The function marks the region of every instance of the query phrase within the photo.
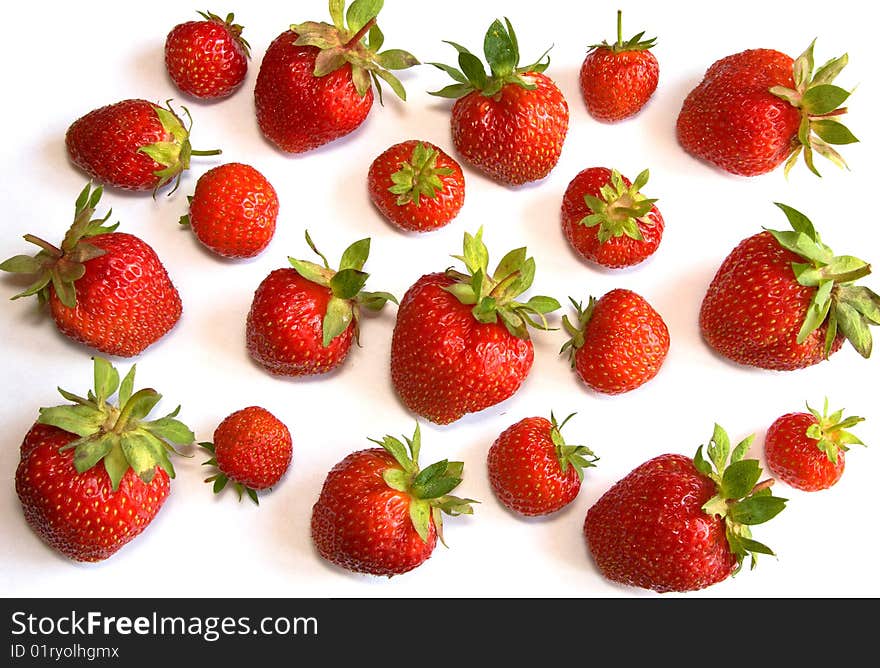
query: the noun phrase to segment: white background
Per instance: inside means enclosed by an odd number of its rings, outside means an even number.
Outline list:
[[[173,24],[193,19],[205,3],[158,0],[136,14],[124,3],[65,3],[48,13],[39,2],[8,7],[2,153],[3,258],[30,250],[24,232],[59,241],[72,218],[74,198],[87,180],[66,158],[63,139],[68,124],[91,109],[130,97],[187,104],[195,119],[193,147],[224,149],[221,157],[197,159],[172,197],[106,191],[104,201],[123,230],[140,235],[157,250],[182,296],[185,314],[172,333],[137,358],[139,387],[153,386],[163,393],[162,414],[182,403],[181,417],[204,441],[232,410],[262,404],[290,426],[295,452],[287,477],[256,506],[229,493],[215,497],[204,483],[203,455],[177,460],[171,496],[149,529],[104,564],[75,564],[49,550],[26,526],[13,488],[19,443],[43,406],[61,403],[56,386],[84,393],[91,380],[91,351],[63,338],[32,300],[0,303],[5,400],[0,410],[5,435],[0,453],[0,593],[6,596],[509,597],[654,597],[654,593],[609,584],[596,571],[581,536],[585,512],[604,491],[638,464],[663,452],[693,454],[719,421],[735,440],[756,433],[751,455],[763,459],[764,432],[777,416],[824,399],[869,419],[856,429],[870,447],[850,450],[843,479],[829,491],[807,494],[777,484],[776,493],[790,499],[787,510],[754,534],[779,556],[761,558],[758,568],[688,597],[878,596],[875,490],[880,460],[880,416],[873,391],[880,355],[865,361],[848,346],[827,362],[798,372],[775,373],[735,366],[712,354],[699,337],[697,317],[702,294],[722,259],[744,236],[787,223],[772,202],[783,201],[808,214],[836,252],[880,259],[872,151],[876,151],[877,85],[870,73],[876,59],[867,21],[858,21],[856,4],[778,3],[533,2],[448,0],[431,10],[429,3],[388,0],[379,20],[388,46],[409,49],[423,61],[455,62],[447,38],[479,51],[490,21],[507,15],[517,28],[524,65],[553,43],[549,73],[570,103],[570,128],[560,162],[544,181],[514,190],[491,182],[465,166],[468,195],[459,217],[443,230],[420,236],[402,234],[385,222],[369,202],[365,184],[370,160],[393,143],[412,138],[431,140],[450,151],[449,102],[426,94],[447,84],[446,74],[426,65],[401,74],[410,98],[402,104],[389,91],[361,128],[347,138],[302,156],[283,155],[261,138],[253,113],[253,86],[265,47],[292,22],[329,19],[324,1],[246,3],[238,17],[253,48],[248,77],[234,97],[212,105],[185,99],[172,87],[163,67],[163,42]],[[272,269],[286,265],[288,256],[308,258],[304,228],[333,262],[350,242],[369,235],[373,241],[368,288],[402,294],[423,273],[447,268],[465,233],[482,225],[494,262],[513,247],[526,245],[539,264],[532,293],[583,299],[621,286],[640,292],[663,314],[671,332],[671,349],[659,376],[635,392],[607,399],[587,391],[557,352],[565,338],[561,331],[534,333],[535,361],[530,376],[513,399],[444,428],[423,423],[423,465],[446,457],[465,461],[465,480],[457,492],[483,501],[472,516],[446,522],[447,543],[416,571],[389,580],[345,573],[319,559],[309,539],[309,514],[328,470],[348,453],[371,445],[366,438],[412,433],[415,418],[398,402],[390,383],[387,360],[396,307],[364,320],[361,343],[338,373],[310,381],[272,378],[249,360],[244,347],[244,322],[256,286]],[[863,143],[843,147],[852,171],[842,171],[820,158],[821,180],[799,165],[786,181],[781,170],[756,178],[732,177],[698,162],[678,148],[673,130],[681,101],[714,60],[746,48],[769,47],[797,56],[817,35],[817,63],[848,51],[851,63],[837,83],[855,90],[847,123]],[[560,232],[559,206],[567,183],[584,167],[615,167],[631,178],[650,167],[647,195],[657,198],[667,227],[656,256],[630,271],[603,271],[577,260]],[[505,427],[526,416],[577,413],[565,432],[569,443],[587,443],[601,458],[570,507],[549,519],[525,521],[505,512],[489,490],[485,464],[487,448]],[[248,162],[266,174],[280,195],[280,216],[275,240],[259,258],[244,262],[223,261],[207,253],[177,222],[200,173],[226,160]],[[659,38],[660,85],[643,114],[616,125],[599,124],[587,115],[576,80],[587,45],[614,37],[616,8],[623,8],[625,38],[643,29]],[[0,287],[7,297],[21,289],[21,281],[4,275]],[[224,16],[229,8],[216,4],[209,9]],[[133,361],[115,360],[123,373]]]

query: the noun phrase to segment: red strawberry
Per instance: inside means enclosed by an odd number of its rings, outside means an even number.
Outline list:
[[[549,58],[520,68],[517,38],[509,21],[505,18],[506,28],[497,20],[489,27],[484,43],[484,53],[491,72],[487,75],[479,58],[460,45],[448,41],[459,53],[459,70],[439,63],[431,63],[447,73],[457,82],[431,94],[456,99],[452,109],[451,126],[453,143],[463,158],[475,168],[501,183],[514,186],[545,178],[558,162],[568,128],[569,112],[567,103],[561,91],[551,79],[543,74],[549,64]]]
[[[312,512],[311,537],[321,558],[349,571],[390,577],[410,571],[420,565],[431,556],[438,537],[442,540],[442,512],[450,515],[471,514],[474,501],[448,495],[462,481],[463,463],[444,460],[419,470],[420,431],[417,423],[413,439],[405,438],[407,446],[389,435],[376,442],[383,447],[357,451],[348,455],[329,472]]]
[[[42,248],[35,256],[19,255],[0,263],[0,270],[34,275],[38,278],[30,287],[12,299],[36,294],[42,303],[48,301],[51,314],[58,329],[62,334],[95,350],[114,356],[129,357],[137,355],[165,335],[179,320],[182,310],[180,297],[155,251],[137,236],[114,231],[117,225],[105,226],[110,210],[101,220],[92,218],[103,191],[101,187],[93,189],[87,184],[77,199],[74,221],[59,248],[30,234],[24,238]]]
[[[333,25],[311,21],[292,25],[272,42],[263,57],[254,90],[257,120],[263,135],[283,151],[294,153],[309,151],[353,132],[365,121],[373,102],[372,81],[382,97],[378,79],[384,80],[400,98],[405,100],[405,92],[401,83],[389,70],[405,69],[417,64],[416,58],[406,51],[395,49],[378,52],[383,42],[383,35],[376,23],[376,17],[382,6],[381,2],[353,2],[344,15],[344,3],[332,0],[329,4]]]
[[[646,169],[638,175],[634,184],[615,170],[599,167],[583,169],[569,184],[562,200],[562,225],[564,234],[577,253],[583,258],[609,268],[622,268],[640,263],[656,251],[660,243],[664,229],[664,220],[654,203],[658,200],[645,198],[639,191],[648,181],[649,173]]]
[[[560,431],[572,416],[568,416],[560,425],[551,414],[551,420],[541,417],[533,417],[522,419],[502,432],[489,449],[487,461],[490,484],[498,500],[511,511],[527,516],[547,515],[558,511],[572,502],[580,491],[584,468],[594,466],[597,459],[588,447],[567,445]]]
[[[96,562],[108,558],[146,529],[164,504],[170,489],[169,480],[176,474],[165,450],[174,450],[168,442],[183,445],[191,443],[194,437],[191,431],[175,417],[179,409],[160,419],[149,421],[143,420],[162,397],[154,389],[143,389],[132,394],[135,370],[133,365],[121,384],[118,372],[106,360],[95,357],[94,362],[94,389],[84,398],[59,389],[63,397],[74,404],[40,409],[40,417],[24,438],[15,477],[15,485],[25,518],[35,533],[50,546],[74,561]],[[107,402],[118,389],[118,406]]]
[[[171,79],[181,91],[200,99],[211,100],[225,98],[232,94],[244,81],[248,69],[249,45],[242,35],[243,26],[233,23],[235,16],[231,13],[224,19],[212,13],[199,11],[204,20],[194,20],[176,25],[167,35],[165,45],[165,65]]]
[[[656,37],[642,41],[643,31],[625,42],[622,39],[622,11],[617,11],[617,40],[613,45],[606,42],[590,46],[579,73],[579,84],[588,112],[599,121],[612,123],[634,116],[643,108],[655,91],[658,84],[659,68],[657,59],[650,50],[656,43]]]
[[[503,257],[493,275],[488,272],[488,251],[483,243],[481,227],[475,237],[465,232],[463,256],[457,258],[466,264],[468,275],[452,270],[424,275],[410,287],[399,306],[391,347],[391,377],[398,396],[411,411],[437,424],[450,424],[468,413],[480,411],[507,399],[519,389],[532,365],[534,353],[528,332],[529,325],[546,329],[545,314],[559,308],[559,302],[549,297],[532,297],[526,304],[514,300],[531,286],[535,271],[534,258],[526,258],[526,248],[515,249]],[[533,316],[540,318],[544,324],[534,322]]]
[[[586,310],[572,300],[577,313],[577,326],[565,316],[562,324],[571,337],[560,352],[568,351],[572,367],[587,386],[598,392],[611,395],[624,393],[636,389],[656,376],[665,360],[670,344],[668,328],[660,315],[643,297],[627,289],[613,289],[597,300],[591,296]]]
[[[213,455],[204,465],[216,466],[218,473],[207,478],[205,482],[213,482],[214,493],[218,493],[232,480],[240,501],[243,492],[247,493],[253,502],[259,505],[257,491],[271,488],[277,484],[289,468],[292,457],[292,438],[286,425],[266,409],[256,406],[250,406],[234,412],[225,418],[215,430],[213,443],[199,444]]]
[[[394,296],[384,292],[367,292],[362,289],[369,275],[362,270],[369,254],[370,239],[354,242],[343,254],[338,271],[331,270],[325,257],[319,253],[306,232],[306,240],[311,249],[324,261],[323,266],[289,257],[292,268],[276,269],[263,280],[256,290],[246,323],[247,350],[253,359],[273,375],[296,376],[327,373],[340,365],[347,356],[353,336],[357,340],[360,307],[378,312],[388,301],[396,302]]]
[[[770,172],[786,160],[785,173],[789,173],[802,151],[808,168],[818,175],[813,159],[815,152],[842,166],[846,163],[831,145],[858,142],[849,130],[834,118],[847,112],[840,106],[851,94],[831,83],[847,63],[847,55],[831,60],[814,73],[813,48],[812,44],[795,62],[786,54],[770,49],[751,49],[717,60],[706,72],[702,81],[685,99],[677,120],[677,138],[686,152],[733,174],[752,176]]]
[[[804,491],[816,491],[829,488],[838,482],[845,469],[845,452],[851,444],[864,445],[861,440],[846,430],[864,420],[860,417],[843,417],[843,410],[828,415],[828,404],[826,399],[824,412],[820,413],[807,405],[808,412],[789,413],[778,418],[767,431],[765,442],[765,456],[768,467],[774,475],[791,486]]]
[[[793,370],[819,363],[841,348],[847,338],[863,357],[870,357],[872,341],[869,325],[880,324],[880,297],[867,288],[852,283],[870,273],[870,266],[851,256],[836,256],[822,241],[809,219],[791,207],[779,203],[794,231],[767,230],[742,240],[723,262],[711,282],[703,299],[699,320],[702,337],[717,353],[737,363],[775,370]]]
[[[182,122],[169,105],[167,109],[142,99],[129,99],[93,110],[72,123],[66,133],[66,148],[71,161],[96,181],[121,189],[137,191],[155,191],[173,179],[177,185],[183,172],[189,168],[191,155],[203,156],[220,154],[220,150],[198,151],[192,149],[189,138],[191,128],[185,128]],[[190,113],[184,108],[188,118]]]
[[[758,483],[762,472],[757,459],[743,459],[753,437],[746,438],[731,452],[727,433],[717,425],[707,451],[712,465],[703,458],[701,445],[693,460],[679,454],[662,454],[640,465],[610,488],[589,510],[585,518],[584,533],[590,552],[601,574],[613,582],[663,592],[684,592],[702,589],[722,581],[739,571],[745,557],[749,555],[754,569],[757,554],[774,554],[769,548],[752,539],[749,526],[766,522],[783,510],[787,499],[772,496],[769,488],[773,479]]]
[[[180,219],[181,224],[190,225],[195,236],[205,247],[222,256],[232,258],[251,258],[261,253],[268,245],[274,235],[279,206],[277,194],[270,182],[257,170],[249,165],[238,163],[228,163],[211,169],[199,178],[193,196],[189,198],[189,213]]]
[[[400,229],[418,232],[432,231],[448,224],[458,213],[464,203],[465,187],[464,177],[460,165],[440,148],[429,142],[411,140],[396,144],[387,149],[372,162],[368,172],[368,188],[371,200],[387,220]]]

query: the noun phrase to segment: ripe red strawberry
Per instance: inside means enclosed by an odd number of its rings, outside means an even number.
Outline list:
[[[215,430],[212,443],[200,443],[202,447],[211,453],[212,457],[204,464],[215,466],[219,472],[207,478],[205,482],[212,482],[214,493],[219,493],[231,480],[240,498],[245,491],[253,502],[259,505],[257,491],[271,488],[277,484],[289,468],[292,457],[292,438],[286,425],[266,409],[256,406],[250,406],[234,412],[225,418]]]
[[[830,488],[841,478],[845,467],[845,452],[851,444],[864,445],[861,440],[846,430],[864,420],[860,417],[843,417],[843,410],[828,415],[828,403],[826,398],[823,414],[806,405],[809,412],[788,413],[776,419],[767,432],[765,440],[765,456],[768,467],[775,476],[791,486],[804,491],[817,491]]]
[[[498,500],[511,511],[526,516],[546,515],[557,512],[572,502],[578,495],[583,477],[583,469],[594,465],[597,458],[587,446],[566,445],[560,431],[572,416],[572,413],[560,425],[551,414],[551,420],[541,417],[524,418],[503,431],[489,449],[487,461],[490,484]]]
[[[744,458],[753,437],[746,438],[731,451],[727,433],[717,425],[706,451],[712,464],[703,458],[701,445],[693,459],[677,454],[662,454],[640,465],[610,488],[589,510],[585,518],[584,533],[590,552],[601,574],[613,582],[663,592],[684,592],[702,589],[722,581],[739,571],[746,556],[751,556],[751,568],[755,568],[757,554],[774,554],[770,549],[751,538],[750,526],[766,522],[783,510],[786,500],[771,495],[772,478],[758,483],[762,472],[757,460]]]
[[[195,440],[192,431],[175,418],[179,409],[164,417],[151,421],[144,420],[162,397],[154,389],[143,389],[132,394],[135,370],[133,365],[121,383],[118,371],[105,360],[95,357],[94,362],[94,389],[84,398],[59,389],[62,396],[73,404],[40,409],[40,416],[23,440],[14,482],[26,521],[43,541],[69,558],[77,561],[96,562],[110,557],[147,527],[166,501],[175,472],[166,452],[174,449],[170,444],[186,445]],[[118,391],[118,406],[107,402]]]
[[[841,348],[847,338],[863,357],[870,357],[872,341],[869,325],[880,324],[880,297],[868,288],[852,284],[870,273],[870,265],[852,256],[836,256],[822,241],[809,219],[791,207],[777,203],[787,217],[794,231],[766,230],[741,241],[723,262],[712,280],[702,301],[699,320],[702,337],[717,353],[737,363],[775,370],[793,370],[819,363]]]
[[[293,153],[309,151],[349,134],[363,123],[372,107],[374,82],[381,98],[379,79],[383,79],[402,100],[406,98],[402,83],[389,71],[408,68],[419,63],[411,53],[398,49],[379,50],[385,40],[375,21],[383,2],[355,0],[343,15],[344,2],[330,0],[329,7],[333,25],[311,21],[292,25],[272,42],[264,55],[257,78],[254,91],[257,121],[264,136],[283,151]]]
[[[851,94],[831,83],[848,62],[847,54],[833,59],[814,72],[813,42],[807,50],[794,61],[788,55],[772,49],[751,49],[719,59],[706,72],[702,81],[685,99],[677,120],[677,138],[686,152],[733,174],[751,176],[770,172],[786,160],[785,173],[789,172],[802,152],[808,168],[818,175],[813,159],[816,152],[843,167],[844,160],[832,146],[858,141],[849,130],[835,119],[848,111],[840,106]]]
[[[459,53],[458,62],[460,69],[437,63],[431,63],[447,73],[457,82],[431,94],[456,99],[452,108],[451,125],[453,143],[460,154],[473,167],[501,183],[514,186],[545,178],[558,162],[568,128],[569,112],[567,103],[561,91],[551,79],[543,74],[549,64],[549,58],[543,63],[544,55],[531,65],[519,67],[518,42],[512,26],[506,18],[506,27],[498,20],[494,21],[487,32],[484,43],[484,53],[491,72],[487,75],[479,58],[460,45],[448,41]]]
[[[659,66],[657,59],[650,50],[656,43],[656,37],[642,41],[644,31],[624,42],[622,38],[622,11],[617,11],[617,41],[611,45],[607,41],[590,46],[580,69],[579,78],[580,89],[588,111],[593,118],[603,122],[613,123],[635,115],[643,108],[655,91],[658,84]]]
[[[190,226],[197,239],[206,247],[215,253],[228,258],[251,258],[261,253],[267,247],[274,235],[279,207],[277,192],[264,175],[250,165],[239,163],[227,163],[211,169],[199,178],[193,196],[189,198],[189,213],[180,219],[181,224]]]
[[[36,276],[36,282],[12,299],[36,294],[41,303],[48,302],[53,321],[62,334],[91,348],[109,355],[128,357],[137,355],[165,335],[179,320],[182,310],[180,297],[155,251],[137,236],[114,231],[119,224],[105,227],[110,211],[101,219],[92,219],[103,190],[87,185],[77,198],[74,222],[58,247],[31,235],[23,237],[41,248],[35,256],[17,255],[0,264],[0,270]]]
[[[234,23],[234,16],[231,12],[225,19],[210,12],[199,12],[203,20],[194,20],[176,25],[167,35],[165,43],[165,65],[170,77],[179,90],[200,99],[211,100],[226,98],[237,90],[244,80],[248,70],[249,44],[242,36],[243,26]]]
[[[638,175],[634,184],[615,170],[599,167],[583,169],[569,184],[562,200],[562,223],[563,231],[570,244],[582,258],[609,268],[627,267],[640,263],[656,251],[661,241],[664,229],[664,221],[659,210],[654,204],[657,200],[645,198],[639,191],[648,181],[649,173],[646,169]]]
[[[368,190],[372,201],[386,219],[398,228],[408,231],[423,232],[435,230],[448,224],[458,213],[464,203],[465,183],[460,165],[440,148],[429,142],[410,140],[393,145],[372,161],[368,174]]]
[[[624,289],[613,289],[597,300],[591,296],[586,310],[572,300],[577,313],[576,326],[564,315],[563,326],[572,338],[562,347],[561,352],[568,351],[572,367],[587,386],[598,392],[611,395],[624,393],[636,389],[656,376],[665,360],[670,344],[668,329],[662,317],[643,297],[632,291]]]
[[[515,249],[503,257],[493,275],[488,270],[489,257],[480,229],[474,237],[465,232],[463,256],[455,256],[464,262],[469,273],[465,274],[454,270],[423,275],[410,287],[400,304],[391,344],[391,376],[397,395],[411,411],[437,424],[450,424],[468,413],[480,411],[507,399],[519,389],[532,366],[534,353],[527,327],[548,328],[543,315],[561,307],[554,298],[535,296],[524,304],[515,300],[532,285],[535,271],[534,258],[526,258],[526,248]],[[543,323],[532,320],[536,315]]]
[[[129,99],[93,110],[72,123],[68,128],[65,139],[68,156],[74,164],[85,172],[95,181],[121,189],[137,191],[156,191],[173,179],[178,184],[182,173],[189,168],[191,155],[204,156],[220,154],[220,150],[198,151],[192,149],[189,138],[191,129],[185,126],[169,105],[167,109],[142,99]],[[184,107],[187,117],[191,120],[188,110]]]
[[[383,447],[354,451],[333,467],[325,480],[320,495],[313,508],[311,522],[311,534],[314,545],[322,558],[349,571],[390,577],[410,571],[420,565],[432,555],[438,536],[442,542],[442,515],[472,514],[472,499],[463,499],[448,495],[462,481],[463,463],[444,460],[420,470],[418,463],[421,437],[418,423],[413,438],[405,438],[406,446],[397,439],[386,435],[382,441],[374,440]]]
[[[368,292],[362,290],[369,275],[362,270],[369,254],[370,239],[363,239],[354,243],[344,251],[338,271],[330,269],[325,257],[317,250],[306,231],[306,240],[311,249],[323,260],[323,266],[289,257],[292,268],[275,269],[258,286],[247,318],[246,331],[247,349],[252,359],[272,374],[284,376],[295,376],[327,373],[340,365],[348,355],[352,338],[357,340],[361,306],[377,312],[389,301],[396,302],[395,296],[385,292]]]

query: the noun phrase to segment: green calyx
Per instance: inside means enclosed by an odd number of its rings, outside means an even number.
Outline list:
[[[574,368],[576,362],[575,357],[577,350],[584,346],[584,331],[588,322],[591,318],[597,301],[595,297],[590,296],[586,309],[583,307],[581,302],[577,302],[569,296],[569,300],[576,312],[576,318],[574,324],[567,316],[563,316],[562,322],[563,328],[570,338],[564,343],[560,350],[560,354],[567,352],[571,366]]]
[[[396,438],[386,435],[382,440],[370,439],[392,455],[401,468],[387,468],[382,477],[389,488],[408,494],[411,498],[408,512],[414,528],[422,540],[427,542],[432,520],[437,534],[443,545],[442,517],[444,513],[451,516],[473,513],[472,504],[479,503],[472,499],[464,499],[448,494],[462,482],[463,463],[443,460],[420,470],[418,463],[421,443],[420,427],[417,422],[413,438],[403,437],[406,445]]]
[[[545,330],[550,330],[545,315],[562,307],[556,299],[544,296],[533,296],[526,302],[520,302],[515,299],[530,288],[533,282],[536,268],[534,259],[527,256],[527,248],[519,248],[506,253],[492,275],[488,272],[489,256],[488,251],[482,240],[483,230],[481,226],[476,235],[464,234],[463,255],[453,257],[464,262],[469,274],[450,269],[445,274],[456,282],[443,288],[452,294],[463,304],[473,306],[472,313],[475,319],[482,323],[495,323],[500,319],[511,334],[522,339],[529,339],[528,327]]]
[[[82,473],[103,462],[115,492],[125,474],[130,468],[145,482],[149,483],[154,477],[157,467],[162,469],[172,478],[176,475],[167,452],[178,453],[171,444],[187,445],[195,441],[191,429],[176,419],[180,406],[164,417],[150,421],[144,419],[161,399],[161,395],[153,389],[147,388],[134,392],[135,365],[120,382],[119,372],[104,358],[94,357],[94,387],[85,398],[58,388],[60,393],[70,404],[40,409],[38,422],[56,427],[72,433],[79,437],[62,448],[74,450],[73,464],[78,472]],[[117,403],[112,404],[108,401],[118,390]]]
[[[826,397],[822,414],[806,403],[806,407],[816,420],[806,431],[807,436],[817,441],[816,446],[821,452],[825,453],[829,460],[836,465],[840,451],[847,451],[852,444],[865,445],[860,439],[846,430],[865,420],[864,418],[855,416],[843,417],[843,410],[839,410],[829,415],[828,410],[828,399]]]
[[[872,336],[869,327],[880,324],[880,297],[867,287],[853,285],[855,281],[872,273],[870,265],[862,260],[849,255],[837,256],[821,240],[811,221],[802,213],[784,204],[774,203],[784,212],[790,223],[792,231],[767,230],[781,246],[801,256],[806,262],[793,262],[791,266],[798,284],[816,289],[797,337],[797,343],[803,343],[809,335],[827,322],[825,342],[825,356],[830,355],[836,336],[841,333],[864,358],[870,357],[872,349]]]
[[[218,495],[229,483],[229,477],[220,470],[203,481],[207,483],[213,483],[213,492]],[[234,481],[233,486],[237,493],[239,502],[246,494],[254,504],[259,505],[259,499],[256,490],[241,483]],[[205,450],[211,455],[209,460],[203,462],[203,466],[212,466],[217,467],[217,463],[214,444],[209,442],[203,442],[198,445]]]
[[[576,414],[569,414],[560,425],[551,411],[551,422],[552,426],[550,435],[555,448],[555,452],[563,473],[567,472],[569,467],[573,467],[580,481],[583,481],[583,468],[594,467],[599,458],[588,447],[580,445],[570,445],[566,444],[561,432],[566,423]]]
[[[250,45],[242,35],[243,29],[242,25],[234,23],[234,13],[228,13],[225,19],[209,11],[198,11],[198,14],[202,16],[205,20],[223,24],[234,38],[241,46],[247,58],[250,58]]]
[[[391,193],[397,195],[396,204],[401,207],[413,202],[418,207],[422,196],[434,200],[443,188],[443,183],[440,177],[454,173],[451,168],[436,166],[439,151],[422,142],[418,142],[415,146],[409,160],[400,164],[400,169],[390,176],[394,185],[388,188]]]
[[[762,472],[758,460],[744,458],[755,436],[749,436],[731,450],[729,437],[723,428],[716,424],[710,441],[706,449],[709,461],[703,457],[703,446],[698,447],[693,463],[699,472],[714,481],[718,492],[701,507],[705,513],[723,518],[726,528],[726,536],[731,552],[738,558],[735,573],[739,571],[746,556],[750,557],[750,569],[756,566],[757,554],[775,555],[770,548],[752,539],[749,527],[769,521],[784,509],[787,499],[773,496],[770,488],[774,482],[772,478],[759,482]]]
[[[54,290],[61,303],[70,308],[76,307],[76,292],[74,283],[85,274],[87,261],[103,255],[105,251],[85,241],[90,237],[114,231],[119,224],[104,225],[112,213],[110,209],[102,219],[94,218],[95,210],[103,192],[100,186],[93,190],[89,182],[76,199],[74,220],[59,248],[33,235],[25,235],[24,239],[38,246],[40,250],[35,256],[17,255],[0,263],[0,270],[34,276],[34,282],[22,292],[14,295],[12,299],[36,295],[42,305],[48,300],[50,287]]]
[[[429,63],[450,75],[456,83],[430,93],[437,96],[452,99],[462,97],[473,91],[479,91],[486,97],[496,96],[506,84],[514,84],[528,90],[533,90],[538,86],[522,75],[528,72],[544,72],[549,65],[549,49],[536,61],[528,66],[520,67],[519,62],[520,57],[517,38],[510,21],[505,17],[503,25],[500,20],[495,20],[490,26],[484,38],[483,51],[490,71],[487,75],[482,61],[466,48],[452,41],[445,41],[458,51],[458,61],[459,69],[440,63]]]
[[[801,152],[809,169],[817,176],[821,176],[814,164],[814,154],[818,153],[841,168],[847,168],[845,161],[832,146],[854,143],[859,141],[846,126],[835,119],[847,113],[847,108],[839,106],[847,100],[851,93],[831,83],[848,63],[848,54],[830,60],[814,72],[814,39],[805,52],[794,61],[793,69],[794,89],[776,85],[769,89],[771,93],[785,100],[801,111],[801,120],[797,137],[799,144],[787,161],[784,170],[786,176],[797,162]]]
[[[647,198],[639,192],[649,180],[649,170],[642,171],[630,187],[626,185],[620,173],[612,168],[610,182],[600,187],[600,197],[584,194],[584,201],[593,213],[583,218],[579,223],[588,227],[598,226],[598,239],[601,244],[612,238],[626,235],[637,240],[644,239],[638,224],[653,225],[654,221],[648,216],[657,200]]]
[[[359,342],[359,307],[364,307],[372,311],[380,311],[388,301],[398,304],[397,299],[389,292],[369,292],[362,289],[370,275],[362,270],[369,256],[370,239],[366,238],[353,243],[343,253],[338,270],[330,269],[327,258],[316,249],[307,230],[305,236],[307,244],[323,261],[323,266],[318,264],[293,258],[288,258],[291,265],[298,274],[308,280],[330,289],[332,293],[323,319],[322,344],[325,348],[353,322],[355,337]]]
[[[314,77],[326,76],[347,64],[351,64],[353,85],[362,98],[374,82],[382,103],[382,88],[379,80],[385,81],[399,98],[406,100],[406,94],[402,84],[391,71],[407,69],[420,63],[410,52],[399,49],[380,50],[385,37],[375,21],[384,4],[383,0],[355,0],[345,10],[345,0],[329,0],[329,11],[333,24],[312,21],[291,25],[290,29],[297,34],[296,46],[316,46],[320,51],[315,61]]]
[[[649,50],[655,46],[657,39],[651,38],[643,41],[644,31],[639,33],[628,40],[624,41],[622,37],[622,11],[617,10],[617,39],[615,43],[611,44],[604,40],[601,44],[590,45],[589,49],[590,51],[601,48],[610,50],[615,54],[631,51],[638,51]]]

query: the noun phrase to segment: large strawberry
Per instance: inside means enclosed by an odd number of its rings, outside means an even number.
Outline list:
[[[718,60],[708,69],[699,85],[690,92],[684,101],[677,120],[678,143],[690,154],[734,174],[752,176],[769,172],[784,162],[786,175],[802,153],[808,168],[818,175],[813,154],[818,153],[840,166],[845,166],[842,156],[831,146],[856,142],[855,136],[836,119],[848,110],[839,106],[850,96],[849,92],[831,83],[848,62],[847,54],[831,60],[814,72],[813,42],[796,60],[783,53],[770,49],[749,49]]]
[[[409,288],[400,304],[391,343],[391,376],[397,394],[411,411],[437,424],[449,424],[469,413],[480,411],[507,399],[519,389],[532,366],[534,353],[528,330],[529,326],[547,329],[544,315],[559,308],[559,303],[551,297],[535,296],[524,303],[515,300],[532,285],[536,267],[534,259],[526,257],[526,248],[517,248],[505,255],[492,275],[488,271],[489,256],[480,229],[475,236],[464,233],[464,254],[456,257],[465,263],[468,273],[451,270],[423,275]]]
[[[519,67],[518,41],[510,22],[505,18],[506,26],[496,19],[489,28],[484,39],[484,54],[490,70],[488,75],[480,59],[461,45],[448,41],[458,52],[459,69],[438,63],[431,63],[447,73],[457,82],[431,94],[456,99],[452,108],[451,125],[453,143],[463,158],[475,168],[501,183],[515,186],[545,178],[558,162],[568,129],[569,115],[568,105],[561,91],[553,81],[543,73],[549,65],[549,58],[542,62],[547,53],[530,65]]]
[[[74,221],[59,248],[30,234],[23,237],[41,249],[35,256],[17,255],[0,264],[0,270],[36,276],[36,282],[12,299],[36,294],[41,303],[48,302],[52,318],[61,333],[93,349],[109,355],[128,357],[137,355],[166,334],[179,320],[182,310],[180,297],[155,251],[139,237],[115,231],[117,225],[105,226],[110,210],[102,219],[94,219],[93,214],[102,194],[102,188],[86,185],[76,201]]]
[[[819,363],[840,349],[846,338],[864,358],[871,355],[872,337],[868,326],[880,324],[880,296],[866,287],[854,285],[855,281],[871,273],[868,264],[850,255],[836,256],[824,243],[808,218],[788,205],[776,203],[787,215],[792,231],[766,230],[742,240],[725,259],[712,280],[702,301],[699,323],[703,338],[716,352],[737,363],[775,370],[793,370]]]
[[[677,454],[662,454],[640,465],[610,488],[589,510],[585,518],[584,533],[591,554],[601,574],[614,582],[661,592],[683,592],[701,589],[722,581],[739,571],[746,556],[750,556],[753,569],[757,554],[774,554],[768,547],[752,539],[749,527],[770,520],[784,509],[787,500],[771,495],[772,478],[759,483],[762,471],[757,460],[744,458],[753,438],[746,438],[731,451],[727,433],[716,424],[707,452],[710,462],[704,459],[701,445],[693,459]]]
[[[49,545],[72,560],[94,562],[106,559],[146,529],[166,501],[175,472],[168,455],[175,445],[188,445],[194,440],[193,432],[176,418],[179,408],[161,419],[144,420],[162,396],[153,389],[142,389],[133,393],[135,370],[134,365],[120,382],[119,372],[104,359],[96,357],[94,361],[94,388],[83,397],[58,389],[71,404],[41,409],[37,423],[29,430],[21,445],[15,484],[25,518],[35,533]],[[108,402],[118,389],[118,405]]]
[[[332,24],[310,21],[292,25],[272,42],[263,57],[254,90],[257,121],[264,136],[282,150],[291,153],[300,153],[314,149],[351,133],[365,121],[373,102],[373,83],[381,96],[380,78],[403,100],[406,96],[403,86],[390,70],[406,69],[419,63],[413,55],[400,49],[380,50],[385,39],[376,22],[384,0],[354,0],[345,12],[345,0],[330,0],[329,8]]]

